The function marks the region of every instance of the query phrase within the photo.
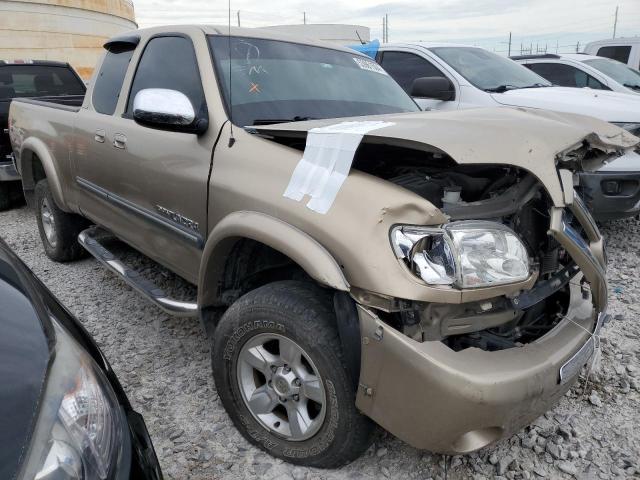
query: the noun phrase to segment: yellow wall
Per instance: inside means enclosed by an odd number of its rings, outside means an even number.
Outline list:
[[[23,59],[68,61],[86,79],[90,78],[95,65],[103,51],[102,46],[107,39],[122,32],[136,28],[133,4],[127,0],[60,0],[38,1],[29,0],[9,1],[0,1],[0,59],[7,60]]]

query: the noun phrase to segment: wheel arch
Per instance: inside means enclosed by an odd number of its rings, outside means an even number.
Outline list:
[[[310,236],[293,226],[281,220],[259,212],[243,211],[230,214],[219,222],[208,237],[204,250],[198,279],[198,306],[202,309],[216,304],[219,296],[219,288],[228,257],[238,240],[247,239],[261,243],[284,255],[297,265],[310,277],[320,284],[336,290],[348,292],[350,287],[338,263],[324,247]]]
[[[60,178],[54,160],[45,144],[40,140],[34,137],[30,137],[22,143],[20,157],[18,165],[22,180],[23,190],[27,201],[30,206],[34,206],[34,193],[37,182],[45,178],[47,179],[53,196],[59,208],[65,211],[70,211],[64,199]]]

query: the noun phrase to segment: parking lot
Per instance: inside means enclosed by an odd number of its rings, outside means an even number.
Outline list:
[[[166,477],[175,479],[248,478],[284,479],[431,478],[494,478],[499,475],[508,478],[640,478],[640,433],[637,427],[640,420],[640,291],[637,280],[640,263],[640,222],[634,219],[606,224],[601,228],[608,241],[611,324],[602,333],[600,366],[587,382],[582,381],[557,406],[525,430],[493,447],[468,456],[448,458],[416,450],[387,434],[382,435],[362,458],[339,470],[329,471],[296,467],[275,459],[249,445],[233,427],[219,400],[212,380],[208,344],[197,320],[172,318],[164,314],[91,259],[69,264],[56,264],[44,256],[33,212],[26,206],[0,214],[0,235],[69,309],[79,318],[103,349],[124,387],[135,409],[144,415]],[[127,260],[177,296],[187,298],[194,295],[194,289],[171,273],[162,271],[134,252],[124,250]]]

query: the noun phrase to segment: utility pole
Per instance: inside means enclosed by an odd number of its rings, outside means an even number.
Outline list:
[[[306,12],[307,11],[303,12],[303,22],[306,26],[307,21],[306,23]]]
[[[618,16],[619,6],[616,6],[615,13],[613,31],[613,39],[617,38],[616,37],[617,24],[618,20]]]
[[[558,54],[559,46],[559,41],[557,39],[556,43],[556,46],[555,53]]]
[[[578,41],[576,47],[576,53],[579,53],[580,45],[580,41]]]
[[[240,10],[238,10],[237,13],[237,23],[238,27],[241,27],[240,14]]]
[[[512,32],[509,33],[508,51],[508,55],[510,58],[511,54],[512,36]]]
[[[382,21],[382,42],[385,43],[386,43],[386,18],[387,17],[383,16]]]
[[[389,42],[389,25],[388,14],[385,14],[385,29],[386,33],[385,38],[386,36],[386,42]]]

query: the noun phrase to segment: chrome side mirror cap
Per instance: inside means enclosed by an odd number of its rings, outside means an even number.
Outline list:
[[[151,88],[139,91],[134,98],[133,107],[133,119],[138,123],[153,128],[193,133],[201,133],[206,130],[207,120],[197,120],[194,108],[187,96],[181,92],[169,89]]]

